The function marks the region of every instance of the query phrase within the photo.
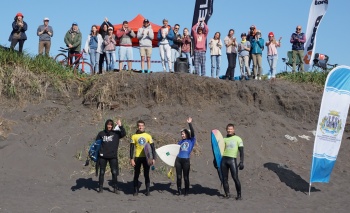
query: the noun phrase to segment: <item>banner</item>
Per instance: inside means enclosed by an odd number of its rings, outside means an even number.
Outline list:
[[[198,19],[200,18],[200,19],[204,18],[205,19],[205,23],[208,24],[208,22],[213,12],[213,1],[215,0],[196,0],[194,11],[193,22],[192,20],[192,25],[191,27],[198,23]]]
[[[310,187],[312,182],[327,182],[328,184],[332,170],[335,164],[340,147],[348,113],[350,102],[350,67],[346,66],[340,66],[335,68],[329,73],[326,81],[323,95],[321,105],[317,126],[315,138],[312,163],[310,177]]]
[[[312,1],[309,14],[308,22],[306,30],[306,40],[304,54],[304,67],[306,71],[308,71],[313,63],[315,46],[316,46],[316,38],[317,30],[322,19],[325,14],[328,7],[328,0],[312,0]]]

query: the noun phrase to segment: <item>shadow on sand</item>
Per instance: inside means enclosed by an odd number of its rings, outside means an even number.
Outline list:
[[[84,178],[80,178],[76,180],[76,185],[71,187],[71,190],[74,191],[79,190],[83,188],[90,190],[92,190],[97,191],[98,185],[98,181],[95,181],[91,178],[86,179]]]
[[[271,163],[266,163],[265,162],[264,167],[276,173],[281,181],[282,182],[286,184],[287,186],[296,191],[300,191],[306,194],[309,192],[309,183],[303,179],[302,180],[301,176],[288,169],[287,165],[282,165],[269,162]],[[311,187],[311,192],[316,192],[321,190],[314,188],[316,187]]]

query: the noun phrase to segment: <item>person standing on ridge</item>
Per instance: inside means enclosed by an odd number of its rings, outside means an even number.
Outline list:
[[[101,25],[99,29],[99,33],[102,37],[103,41],[104,40],[106,35],[108,35],[108,28],[111,27],[112,27],[114,33],[114,27],[111,22],[108,21],[108,18],[105,18],[103,23]],[[106,53],[103,50],[102,53],[100,54],[99,63],[99,73],[97,74],[102,74],[104,62],[105,60],[107,61]],[[102,48],[103,49],[104,49],[104,44]],[[106,70],[108,69],[106,66]]]
[[[150,196],[150,176],[149,178],[150,164],[149,166],[145,156],[144,147],[147,142],[148,143],[150,144],[152,150],[153,158],[152,165],[156,164],[155,163],[155,158],[156,154],[155,152],[155,148],[151,135],[145,132],[145,122],[141,120],[140,120],[138,121],[137,122],[137,129],[136,134],[132,135],[130,146],[130,163],[133,168],[134,166],[134,177],[133,181],[134,191],[133,195],[136,196],[138,195],[138,179],[140,174],[141,164],[143,167],[145,180],[146,190],[146,196]]]
[[[151,67],[152,44],[152,42],[153,38],[154,40],[154,33],[152,28],[150,24],[148,19],[144,19],[142,27],[138,29],[137,36],[140,46],[141,66],[141,72],[147,73],[150,71]],[[146,57],[147,63],[147,69],[144,69],[144,63]]]
[[[174,33],[174,32],[169,24],[168,26],[168,21],[167,19],[163,19],[163,25],[159,30],[157,36],[158,43],[161,60],[162,62],[163,72],[167,72],[166,67],[166,63],[165,63],[167,60],[168,64],[169,72],[173,72],[172,66],[173,66],[171,58],[171,46],[173,45]],[[166,60],[165,58],[166,56]]]
[[[234,79],[234,71],[236,66],[237,54],[237,50],[238,44],[235,37],[234,36],[234,30],[232,29],[230,29],[227,36],[224,38],[224,42],[226,47],[226,52],[228,63],[228,67],[226,71],[225,78],[233,81]]]
[[[207,36],[209,32],[208,26],[206,24],[203,20],[204,19],[199,19],[197,24],[195,24],[192,28],[192,32],[194,40],[194,59],[195,71],[198,75],[205,76],[206,72],[205,66],[206,60],[206,42]]]
[[[22,19],[24,18],[23,14],[19,12],[20,13],[17,13],[12,24],[12,29],[11,33],[9,37],[9,41],[11,42],[10,49],[13,50],[17,44],[18,42],[19,46],[19,53],[22,53],[23,51],[23,46],[26,39],[27,41],[27,37],[25,31],[27,31],[27,23]]]
[[[82,35],[78,27],[78,24],[75,22],[73,22],[71,27],[67,32],[65,35],[64,40],[64,41],[66,45],[69,49],[68,53],[69,57],[69,60],[71,64],[74,63],[77,58],[77,56],[74,57],[74,62],[73,59],[72,54],[79,54],[81,50],[82,36]]]
[[[306,38],[305,34],[301,32],[302,28],[301,26],[297,26],[296,28],[296,32],[291,35],[290,43],[292,43],[292,72],[295,72],[296,70],[296,63],[297,57],[299,60],[299,71],[304,72],[304,63],[303,59],[304,55],[304,43],[306,42]]]
[[[42,55],[43,53],[44,47],[45,49],[45,56],[49,56],[50,49],[51,45],[51,37],[53,37],[53,30],[51,26],[49,26],[49,18],[44,18],[43,23],[44,21],[44,24],[39,26],[37,30],[37,34],[39,37],[39,55]]]
[[[132,41],[131,39],[136,37],[135,33],[134,32],[131,28],[128,27],[128,23],[127,21],[123,21],[123,25],[122,28],[117,31],[117,37],[119,40],[119,46],[120,44],[119,51],[119,70],[121,71],[123,67],[123,62],[127,60],[128,70],[132,70],[133,51],[132,48]]]

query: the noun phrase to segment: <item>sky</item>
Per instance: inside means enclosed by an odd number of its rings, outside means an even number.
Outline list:
[[[191,28],[192,23],[195,0],[179,0],[175,1],[153,0],[106,0],[102,1],[82,0],[59,0],[13,0],[5,2],[7,6],[3,6],[0,22],[1,29],[0,34],[0,45],[10,46],[8,39],[11,31],[14,16],[20,11],[28,25],[27,35],[28,39],[24,45],[24,49],[33,56],[38,53],[38,37],[36,33],[38,26],[42,24],[44,16],[50,18],[50,24],[54,31],[50,55],[55,56],[58,52],[59,47],[64,46],[64,34],[70,29],[72,22],[77,22],[82,33],[84,45],[92,25],[100,25],[106,16],[114,24],[119,24],[126,20],[131,21],[136,15],[141,14],[152,22],[161,25],[164,18],[168,18],[170,26],[179,23],[181,34],[184,27]],[[279,57],[277,65],[277,72],[286,71],[286,66],[281,59],[286,57],[287,51],[291,50],[290,37],[297,25],[301,25],[305,33],[311,3],[315,0],[268,0],[264,1],[258,0],[243,1],[239,0],[214,0],[213,14],[208,23],[209,31],[208,38],[212,38],[215,32],[220,32],[222,41],[232,27],[235,31],[235,35],[240,42],[240,33],[248,31],[250,26],[254,24],[262,33],[262,37],[266,40],[270,31],[274,32],[276,38],[282,37],[282,47],[278,48]],[[346,39],[350,38],[350,28],[348,22],[350,18],[349,7],[350,9],[350,0],[328,0],[329,4],[327,12],[318,28],[315,53],[320,53],[328,55],[330,64],[350,65],[350,42]],[[225,75],[227,65],[226,51],[223,47],[222,52],[220,75]],[[269,69],[266,57],[266,47],[263,53],[263,73],[267,74]],[[210,51],[207,49],[206,75],[210,77]],[[152,60],[160,60],[158,48],[153,48]],[[162,71],[161,64],[152,63],[152,71]],[[133,53],[134,60],[140,60],[139,50],[134,48]],[[234,75],[239,75],[238,59]],[[140,69],[140,63],[133,63],[133,68]]]

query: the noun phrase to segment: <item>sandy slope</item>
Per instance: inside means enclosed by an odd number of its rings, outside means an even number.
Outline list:
[[[350,169],[349,156],[349,128],[347,127],[338,159],[329,184],[313,184],[311,196],[308,196],[308,184],[314,136],[309,131],[315,130],[322,92],[317,88],[307,85],[296,85],[281,80],[273,85],[266,81],[228,82],[221,80],[184,75],[158,74],[123,76],[119,73],[104,77],[92,85],[86,96],[65,101],[56,95],[49,95],[44,102],[19,109],[14,109],[2,104],[1,119],[15,122],[8,131],[6,137],[0,137],[0,212],[238,212],[348,212],[349,204]],[[171,144],[179,138],[179,129],[186,127],[185,118],[192,115],[198,142],[199,155],[194,155],[191,160],[191,194],[187,197],[173,195],[176,187],[175,182],[167,178],[161,170],[164,165],[157,161],[157,169],[151,173],[152,190],[150,198],[141,194],[137,197],[132,197],[132,170],[128,167],[123,169],[119,178],[122,193],[118,196],[106,190],[102,195],[96,192],[97,178],[76,158],[76,154],[87,146],[103,125],[105,118],[122,117],[129,126],[139,119],[145,119],[147,130],[156,135],[165,135]],[[222,198],[223,191],[212,163],[212,154],[210,144],[210,129],[218,128],[224,135],[224,128],[229,121],[236,124],[236,133],[243,138],[245,147],[245,169],[238,174],[242,184],[243,201],[227,200]],[[104,110],[96,109],[97,101],[92,100],[92,93],[98,88],[111,89],[113,95],[103,99]],[[286,134],[298,137],[298,142],[289,141],[285,138]],[[234,184],[231,178],[230,183],[231,192],[235,194]],[[311,140],[299,138],[298,135],[309,135]],[[125,139],[122,143],[126,148],[129,142]],[[111,180],[109,175],[104,186]],[[114,84],[112,79],[119,79]],[[117,90],[118,85],[125,85]],[[113,105],[114,110],[107,109]],[[145,188],[142,183],[141,192]]]

